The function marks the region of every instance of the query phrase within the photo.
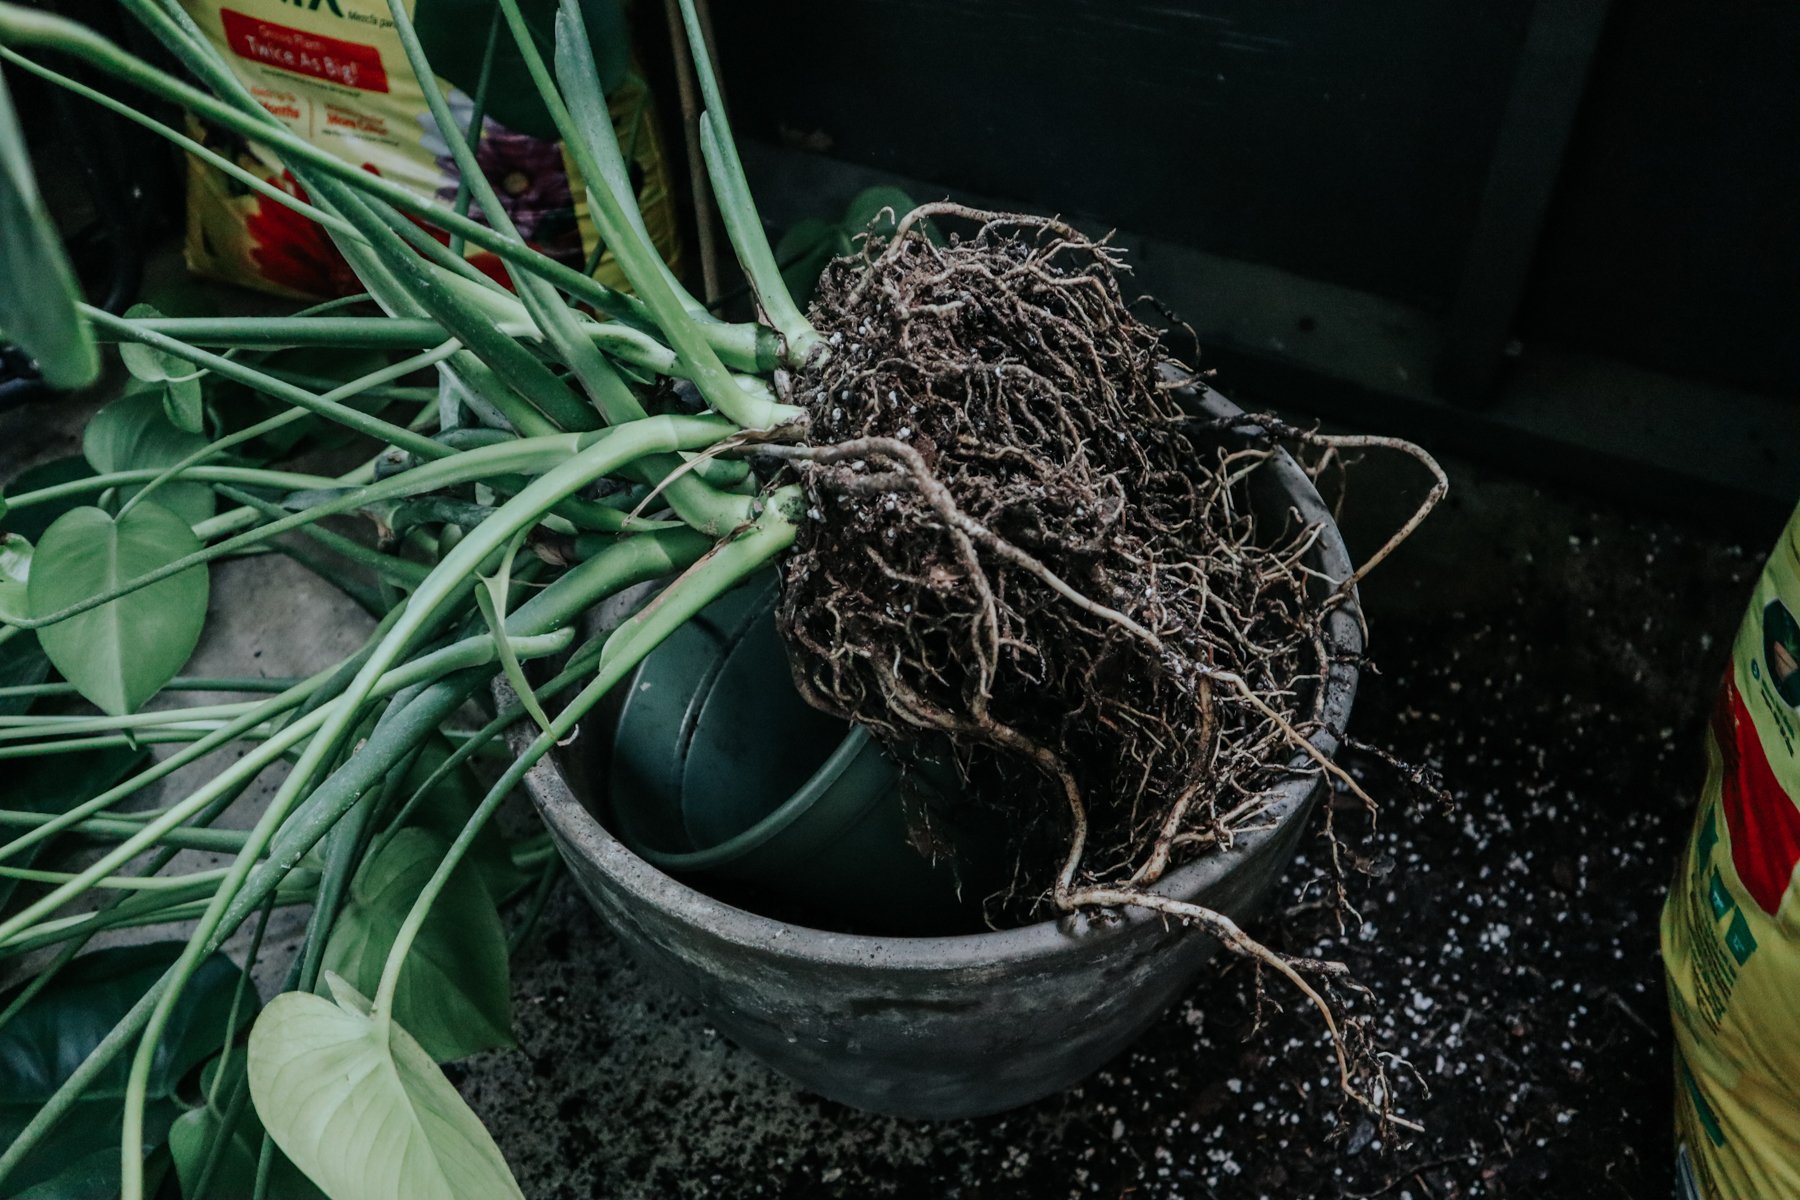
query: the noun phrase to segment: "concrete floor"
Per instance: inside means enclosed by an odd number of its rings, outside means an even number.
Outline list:
[[[1289,1013],[1250,1033],[1245,972],[1226,970],[1168,1015],[1132,1052],[1078,1089],[1000,1118],[931,1124],[872,1117],[802,1093],[732,1045],[633,966],[571,888],[563,886],[515,963],[516,1050],[486,1054],[451,1070],[534,1198],[775,1196],[1150,1197],[1590,1195],[1598,1144],[1617,1196],[1667,1195],[1666,1071],[1654,919],[1699,763],[1697,725],[1759,556],[1696,529],[1452,464],[1454,497],[1409,547],[1365,585],[1379,675],[1367,683],[1354,734],[1442,767],[1461,806],[1452,816],[1397,801],[1370,849],[1418,886],[1359,879],[1355,896],[1369,923],[1341,938],[1312,905],[1320,864],[1297,862],[1286,901],[1260,931],[1292,952],[1347,955],[1375,988],[1391,1031],[1437,1099],[1412,1090],[1405,1107],[1433,1130],[1407,1147],[1382,1147],[1354,1122],[1332,1143],[1325,1053],[1304,1014]],[[358,642],[368,619],[327,585],[287,560],[268,558],[217,567],[206,634],[190,670],[304,675]],[[0,414],[0,480],[30,462],[74,451],[89,404],[58,402]],[[1345,522],[1354,546],[1371,549],[1420,489],[1415,469],[1373,459],[1356,471]],[[1560,1021],[1564,1048],[1527,1044],[1470,1074],[1476,1025],[1516,1013],[1522,1029],[1541,1013]],[[1553,963],[1543,945],[1571,931],[1549,912],[1593,875],[1614,881],[1606,905],[1585,905],[1579,945]],[[1613,1016],[1603,1032],[1560,1001],[1585,984]],[[1567,831],[1581,854],[1553,844]],[[1520,909],[1500,922],[1495,905]]]

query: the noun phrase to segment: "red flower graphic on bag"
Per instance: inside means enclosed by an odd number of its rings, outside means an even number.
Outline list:
[[[1796,865],[1800,865],[1800,808],[1783,787],[1774,772],[1741,694],[1728,674],[1712,718],[1712,731],[1722,758],[1722,807],[1729,830],[1733,863],[1746,891],[1763,912],[1775,916],[1792,881]]]

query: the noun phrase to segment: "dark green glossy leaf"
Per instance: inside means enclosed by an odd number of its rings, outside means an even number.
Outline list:
[[[76,389],[92,384],[99,374],[99,357],[89,329],[77,310],[80,290],[61,245],[60,235],[37,190],[17,117],[4,78],[0,78],[0,338],[17,344],[34,359],[46,382],[55,388]]]
[[[71,456],[45,462],[22,472],[5,486],[5,496],[16,496],[90,477],[95,473],[82,456]],[[78,495],[21,509],[6,509],[0,504],[0,528],[19,535],[35,543],[58,516],[89,501]]]
[[[410,824],[430,832],[446,844],[453,840],[471,817],[486,791],[478,785],[467,763],[437,781],[431,793],[412,814]],[[472,864],[495,903],[503,903],[528,882],[531,877],[513,864],[510,843],[495,821],[488,821],[464,862]],[[448,738],[436,733],[425,740],[400,791],[402,800],[410,797],[450,755],[453,748]]]
[[[115,747],[104,749],[42,756],[7,762],[4,806],[27,811],[55,813],[63,812],[111,787],[150,756],[145,748]],[[4,912],[19,883],[17,879],[0,879],[0,912]],[[11,865],[28,866],[36,859],[36,851],[42,844],[11,860]],[[17,644],[16,640],[5,645],[9,652]]]
[[[395,995],[395,1017],[437,1061],[451,1061],[485,1049],[511,1045],[509,966],[505,934],[493,901],[469,863],[464,862],[439,896],[409,952]],[[334,927],[324,957],[325,966],[359,991],[373,994],[398,930],[447,848],[447,843],[423,829],[405,828],[363,864],[352,884],[349,898]]]
[[[123,1117],[123,1101],[106,1100],[78,1104],[48,1141],[24,1159],[6,1181],[6,1187],[22,1189],[8,1194],[11,1200],[116,1200],[121,1190],[120,1129]],[[168,1165],[163,1143],[180,1107],[171,1100],[150,1101],[145,1108],[146,1190],[153,1195]],[[0,1103],[0,1144],[8,1144],[22,1128],[30,1110]]]
[[[45,682],[49,674],[49,663],[33,633],[27,631],[15,635],[0,646],[0,687],[34,686]],[[0,697],[0,716],[20,715],[28,711],[34,703],[34,698],[29,696]]]
[[[0,1096],[8,1103],[42,1104],[180,955],[185,943],[171,941],[110,948],[82,955],[71,963],[0,1030]],[[196,970],[159,1043],[149,1079],[149,1095],[159,1098],[171,1096],[184,1075],[219,1050],[227,1034],[227,1019],[241,970],[222,954],[204,960]],[[124,1094],[130,1056],[123,1056],[97,1078],[88,1096],[116,1098]],[[239,1016],[240,1029],[254,1016],[256,1001],[253,987]],[[20,989],[14,987],[0,1001],[3,1009]]]
[[[0,1144],[9,1144],[43,1103],[178,957],[184,944],[167,942],[102,950],[77,958],[0,1030]],[[75,1197],[116,1194],[119,1126],[129,1062],[128,1054],[113,1062],[67,1118],[24,1162],[6,1186],[23,1189],[57,1180],[57,1188],[35,1194]],[[241,971],[230,960],[216,954],[198,967],[157,1048],[150,1077],[146,1129],[146,1148],[158,1146],[180,1110],[172,1097],[181,1079],[237,1032],[226,1028]],[[247,990],[237,1029],[255,1015],[255,989]],[[112,1186],[111,1193],[84,1191],[95,1171]],[[1,1009],[19,992],[15,988],[0,998]],[[111,1155],[110,1169],[101,1152]]]
[[[209,586],[206,567],[200,565],[37,631],[42,648],[58,671],[90,701],[114,716],[133,712],[173,677],[192,654],[205,620]],[[145,501],[117,520],[98,508],[80,508],[65,514],[45,533],[36,550],[28,592],[32,615],[43,617],[110,590],[202,549],[186,522],[153,501]]]
[[[177,427],[170,420],[164,408],[162,388],[154,387],[129,393],[107,405],[89,421],[83,436],[83,452],[94,470],[101,473],[172,466],[208,444],[205,438]],[[212,517],[216,502],[211,488],[203,484],[177,481],[164,484],[153,495],[157,503],[176,513],[191,526]],[[121,497],[128,497],[138,490],[136,486],[120,489]]]

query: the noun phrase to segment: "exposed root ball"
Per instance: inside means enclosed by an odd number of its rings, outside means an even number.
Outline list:
[[[1217,843],[1255,818],[1270,784],[1285,776],[1298,736],[1310,731],[1323,644],[1318,632],[1323,600],[1297,561],[1313,531],[1280,514],[1256,523],[1244,479],[1275,452],[1266,445],[1230,449],[1178,405],[1159,333],[1135,317],[1120,289],[1117,252],[1051,220],[984,218],[973,237],[936,242],[903,221],[897,237],[827,271],[812,318],[831,346],[829,359],[797,380],[796,395],[812,414],[811,447],[794,452],[814,516],[785,562],[779,624],[793,647],[797,683],[816,705],[867,725],[893,744],[943,734],[984,802],[1009,808],[1026,837],[1008,915],[1018,919],[1097,885],[1146,885],[1195,846]]]

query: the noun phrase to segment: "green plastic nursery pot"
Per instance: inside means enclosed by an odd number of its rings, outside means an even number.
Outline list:
[[[1213,937],[1137,910],[949,936],[873,936],[820,927],[747,909],[694,886],[627,846],[584,799],[605,795],[608,770],[593,738],[580,738],[559,758],[540,761],[525,782],[580,887],[636,959],[699,1007],[709,1024],[808,1090],[861,1108],[908,1117],[940,1119],[1002,1112],[1069,1087],[1113,1058],[1190,988],[1219,947]],[[1307,756],[1295,755],[1293,776],[1271,794],[1265,820],[1235,838],[1230,848],[1202,856],[1162,878],[1156,890],[1248,922],[1272,894],[1307,828],[1307,817],[1326,786]],[[1321,529],[1303,558],[1321,588],[1335,587],[1353,568],[1329,511],[1300,467],[1281,454],[1252,476],[1252,504],[1272,522],[1292,517]],[[1363,642],[1354,604],[1333,608],[1323,628],[1334,665],[1320,685],[1322,725],[1312,742],[1324,754],[1335,753],[1350,716]],[[1228,417],[1241,411],[1214,392],[1187,397],[1204,416]]]
[[[833,927],[879,931],[944,932],[979,927],[974,889],[959,889],[958,868],[949,857],[931,862],[910,843],[906,815],[912,806],[940,801],[955,777],[946,769],[914,764],[904,773],[867,731],[819,713],[796,691],[772,612],[777,588],[772,571],[717,600],[653,652],[629,681],[611,742],[607,792],[613,826],[631,849],[666,872],[702,881],[731,880],[783,901]]]

